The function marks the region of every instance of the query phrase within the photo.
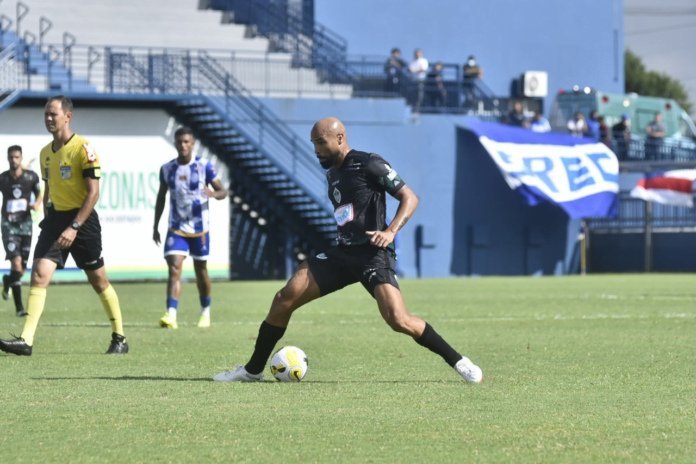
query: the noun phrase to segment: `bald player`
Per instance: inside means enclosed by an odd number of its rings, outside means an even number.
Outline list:
[[[420,345],[439,355],[468,382],[480,383],[484,379],[481,369],[455,350],[426,322],[407,312],[396,278],[394,236],[410,219],[418,204],[418,198],[386,161],[376,154],[352,150],[348,143],[345,128],[339,119],[329,117],[317,122],[311,130],[311,139],[320,165],[327,170],[328,194],[333,206],[338,229],[337,238],[338,245],[300,264],[289,281],[275,296],[268,314],[260,327],[253,354],[247,365],[238,365],[234,370],[216,375],[214,381],[263,381],[263,370],[275,346],[284,334],[294,310],[310,302],[359,281],[376,301],[381,315],[385,321],[394,331],[409,335]],[[400,202],[390,226],[386,225],[386,192]]]

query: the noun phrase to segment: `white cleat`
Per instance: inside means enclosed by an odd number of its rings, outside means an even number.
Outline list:
[[[482,371],[479,367],[474,364],[466,357],[462,357],[462,359],[455,364],[454,368],[467,382],[478,383],[483,383],[483,376]]]
[[[264,381],[263,373],[257,374],[256,375],[248,373],[243,365],[237,365],[235,369],[231,371],[218,374],[213,378],[214,381],[227,382],[259,382]]]

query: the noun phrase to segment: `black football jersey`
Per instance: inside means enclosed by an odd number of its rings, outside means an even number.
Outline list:
[[[386,218],[386,194],[395,195],[405,184],[401,178],[382,157],[376,154],[351,150],[346,156],[341,166],[337,169],[331,168],[327,173],[329,197],[334,207],[334,213],[337,224],[337,240],[340,245],[361,245],[369,242],[371,236],[366,235],[365,231],[381,231],[387,229]]]
[[[37,197],[40,192],[39,181],[39,177],[35,172],[28,170],[23,170],[22,174],[17,178],[12,177],[8,170],[0,174],[0,190],[3,197],[2,210],[1,214],[3,223],[19,224],[31,221],[30,205],[31,201],[31,194],[34,193]]]

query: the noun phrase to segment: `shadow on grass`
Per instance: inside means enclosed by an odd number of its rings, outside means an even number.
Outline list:
[[[53,381],[76,380],[98,380],[137,381],[176,381],[180,382],[195,381],[208,381],[213,382],[212,378],[183,378],[171,377],[149,376],[131,376],[109,377],[99,376],[101,377],[46,377],[32,378],[32,380],[46,380]]]
[[[131,376],[109,377],[99,376],[101,377],[48,377],[30,378],[34,380],[63,381],[68,380],[101,380],[132,381],[167,381],[186,382],[190,381],[195,382],[213,382],[212,378],[185,378],[152,376]],[[313,381],[301,381],[302,384],[439,384],[464,383],[460,380],[369,380],[361,380]],[[245,383],[257,383],[273,385],[281,382],[270,380],[263,382],[242,382]],[[286,382],[290,384],[296,382]]]

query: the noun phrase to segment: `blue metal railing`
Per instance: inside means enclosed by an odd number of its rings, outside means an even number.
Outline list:
[[[641,199],[631,197],[629,192],[621,192],[619,197],[618,214],[616,218],[590,218],[586,220],[590,230],[640,229],[645,227],[646,217],[646,202]],[[652,228],[685,228],[696,227],[696,208],[691,208],[684,206],[676,206],[653,203],[650,217]]]

